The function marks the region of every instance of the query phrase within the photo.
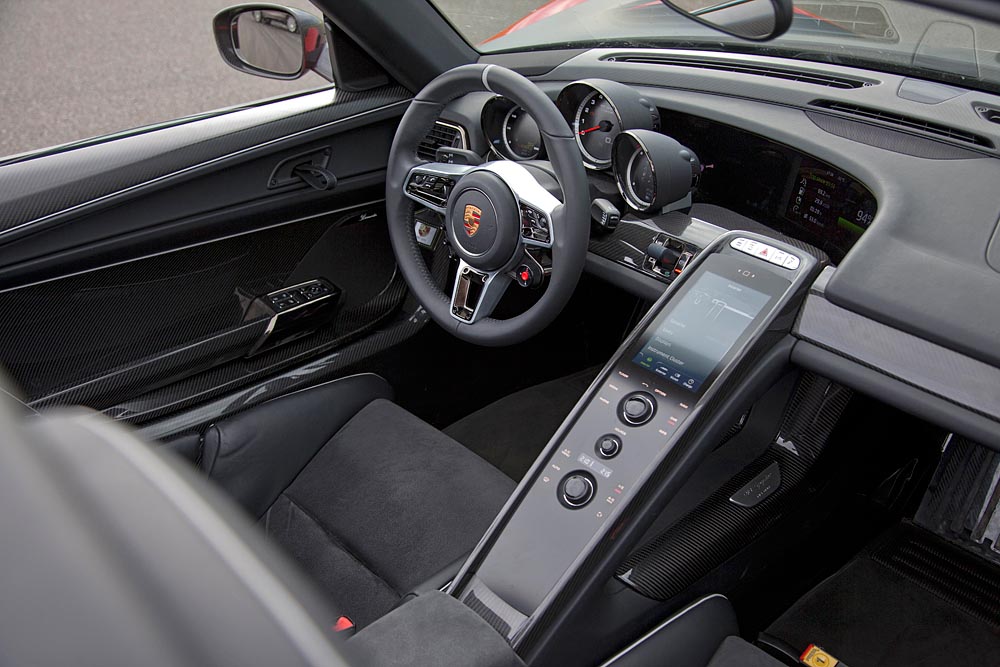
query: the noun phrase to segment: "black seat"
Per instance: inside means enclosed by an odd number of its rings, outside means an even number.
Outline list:
[[[360,628],[389,612],[410,590],[443,585],[484,533],[514,487],[513,481],[458,443],[391,402],[392,388],[378,376],[367,374],[339,380],[275,399],[212,426],[205,434],[202,463],[205,472],[241,504],[273,540],[284,548]]]

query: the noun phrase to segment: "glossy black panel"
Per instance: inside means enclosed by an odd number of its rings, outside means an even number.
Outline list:
[[[323,277],[336,284],[344,282],[343,308],[335,323],[287,348],[301,348],[315,337],[327,345],[377,318],[370,302],[385,303],[384,291],[394,278],[394,262],[389,254],[380,206],[347,213],[317,216],[245,234],[215,240],[56,279],[0,292],[0,304],[6,315],[0,322],[0,361],[20,385],[29,402],[39,406],[79,402],[99,409],[212,368],[242,359],[266,328],[269,318],[247,314],[254,297],[312,278]],[[301,358],[302,348],[297,356],[280,348],[243,363],[271,367],[277,354]]]

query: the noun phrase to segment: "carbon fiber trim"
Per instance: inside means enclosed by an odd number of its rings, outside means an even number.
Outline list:
[[[0,359],[21,384],[32,407],[39,408],[62,404],[82,404],[107,411],[112,416],[139,423],[228,391],[343,345],[379,325],[401,305],[407,290],[395,272],[379,204],[346,212],[322,215],[77,274],[0,293],[0,306],[17,315],[0,320]],[[314,277],[319,270],[346,289],[337,320],[314,334],[248,360],[243,358],[267,326],[268,318],[247,319],[248,308],[256,296]],[[356,267],[353,260],[364,247],[367,261]]]
[[[394,274],[393,279],[376,298],[351,311],[341,311],[336,320],[331,326],[310,336],[250,359],[239,359],[225,365],[216,367],[189,379],[111,406],[103,410],[108,416],[134,424],[141,424],[232,391],[272,374],[304,364],[309,366],[316,355],[322,355],[368,334],[394,314],[407,294],[407,287],[398,274]],[[304,369],[298,372],[305,374],[309,371]]]
[[[949,436],[941,459],[915,517],[915,523],[1000,564],[1000,461],[1000,454],[962,437]]]
[[[782,517],[801,495],[799,485],[823,450],[852,394],[849,390],[811,373],[802,376],[786,409],[775,441],[763,455],[717,490],[690,513],[632,554],[615,572],[619,579],[645,596],[661,600],[669,599],[736,554]],[[739,504],[730,499],[775,464],[780,472],[778,486],[750,508]]]
[[[646,249],[660,232],[640,224],[634,224],[624,221],[610,234],[592,235],[589,246],[589,251],[595,254],[630,268],[641,271]],[[642,272],[650,277],[668,283],[663,277],[647,272]]]
[[[941,598],[996,627],[1000,627],[1000,568],[959,548],[936,538],[931,534],[911,524],[904,524],[884,543],[873,550],[871,558]]]
[[[139,435],[147,440],[160,440],[179,434],[198,430],[205,425],[282,395],[343,376],[345,370],[369,357],[402,342],[419,331],[430,320],[423,308],[417,307],[415,311],[399,313],[394,321],[383,327],[373,331],[353,343],[349,343],[324,356],[313,359],[303,366],[296,366],[232,393],[208,401],[158,421],[152,421],[139,429]],[[145,407],[136,403],[139,409]]]
[[[91,384],[100,377],[118,374],[175,351],[192,362],[197,355],[191,344],[216,338],[243,325],[244,311],[255,296],[279,289],[300,258],[336,220],[322,218],[198,245],[0,293],[0,306],[7,315],[0,322],[0,359],[30,401],[42,406],[69,402],[91,404],[105,392],[95,388],[69,394],[72,388]],[[239,353],[246,337],[233,336],[232,345],[215,351],[218,359]],[[130,380],[118,379],[114,390],[124,396],[132,388]]]

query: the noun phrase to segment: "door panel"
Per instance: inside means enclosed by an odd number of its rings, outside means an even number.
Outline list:
[[[81,214],[117,205],[131,197],[215,171],[316,138],[363,127],[382,115],[401,115],[409,92],[398,86],[387,86],[362,93],[353,93],[334,89],[324,90],[111,140],[0,165],[0,244]]]
[[[398,311],[407,294],[389,247],[382,203],[386,158],[404,105],[399,104],[400,89],[349,96],[344,109],[310,109],[288,117],[288,100],[251,110],[261,124],[255,126],[242,116],[237,132],[217,134],[227,124],[216,117],[0,168],[0,210],[8,215],[0,229],[0,362],[19,384],[27,402],[37,408],[61,404],[83,404],[140,424],[295,369],[373,335]],[[342,291],[334,319],[313,332],[274,349],[248,356],[272,322],[272,315],[251,307],[255,298],[320,277]],[[318,192],[301,183],[272,189],[268,182],[273,168],[288,157],[327,148],[338,185],[331,191]],[[131,177],[123,178],[128,162],[118,142],[141,143]],[[80,168],[80,178],[68,178],[66,164]],[[25,188],[28,173],[42,180]],[[381,348],[361,345],[370,354]],[[191,143],[178,142],[179,131]]]

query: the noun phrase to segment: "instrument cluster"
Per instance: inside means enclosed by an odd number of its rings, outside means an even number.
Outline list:
[[[793,149],[752,133],[694,116],[659,108],[633,88],[615,81],[588,78],[568,84],[557,96],[556,104],[576,138],[583,164],[599,178],[601,173],[613,179],[621,198],[616,202],[643,216],[655,215],[667,206],[694,193],[692,202],[718,205],[823,249],[838,262],[873,221],[877,208],[875,197],[865,185],[832,166]],[[543,138],[534,119],[512,101],[496,95],[482,109],[482,128],[496,157],[516,161],[547,160]]]
[[[612,168],[612,153],[615,140],[623,131],[638,129],[659,130],[659,113],[656,107],[630,87],[614,81],[590,79],[569,84],[558,95],[556,104],[574,133],[585,165],[592,170],[606,170]],[[483,109],[481,119],[483,130],[494,153],[501,158],[518,161],[544,159],[545,153],[544,143],[536,123],[526,111],[510,100],[497,96],[488,101]]]

